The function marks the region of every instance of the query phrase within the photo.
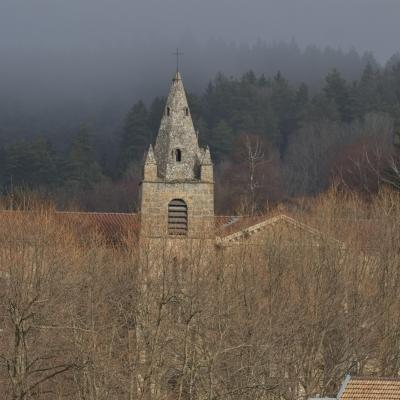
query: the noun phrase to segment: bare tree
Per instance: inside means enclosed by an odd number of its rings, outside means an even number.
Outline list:
[[[55,332],[51,327],[62,324],[58,319],[57,313],[62,303],[60,296],[63,292],[61,284],[63,270],[68,269],[71,259],[65,256],[71,243],[68,231],[58,229],[51,216],[40,212],[27,218],[23,213],[13,213],[12,217],[3,219],[0,231],[0,284],[0,307],[2,318],[2,327],[0,345],[0,369],[7,371],[8,384],[3,393],[4,395],[10,391],[10,399],[21,400],[46,393],[53,393],[49,382],[74,367],[74,363],[63,351],[63,342],[54,341]]]

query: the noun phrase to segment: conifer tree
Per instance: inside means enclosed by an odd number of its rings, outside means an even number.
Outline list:
[[[271,103],[276,116],[280,139],[278,143],[281,153],[284,151],[287,145],[289,135],[297,129],[297,120],[295,104],[295,93],[289,85],[288,81],[284,78],[280,72],[278,72],[271,83]]]
[[[88,126],[82,125],[79,131],[72,141],[68,157],[68,178],[69,182],[80,188],[90,188],[92,185],[100,180],[102,176],[100,167],[95,158],[93,142],[93,138],[89,131]]]
[[[162,97],[156,97],[152,102],[149,109],[148,116],[148,126],[151,132],[151,137],[153,140],[156,136],[157,132],[159,128],[161,118],[163,114],[166,101],[166,98]]]
[[[26,141],[19,141],[5,149],[5,166],[4,177],[9,183],[12,181],[14,186],[23,186],[34,189],[44,186],[48,187],[58,185],[62,183],[62,179],[59,174],[59,159],[50,142],[42,136],[40,136],[30,142]]]
[[[362,116],[370,112],[379,111],[384,108],[379,91],[379,87],[381,79],[380,71],[374,69],[369,62],[364,69],[357,87],[357,96],[358,116]]]
[[[153,138],[149,123],[149,114],[145,105],[142,101],[138,101],[133,107],[126,117],[125,124],[120,143],[120,171],[121,173],[125,172],[129,165],[142,159],[143,155],[147,149]]]
[[[334,69],[331,73],[328,74],[325,81],[324,92],[327,98],[332,101],[336,106],[341,118],[345,122],[351,122],[353,118],[354,114],[354,110],[351,105],[353,105],[351,100],[350,91],[344,78],[343,78],[338,70]]]
[[[210,140],[211,150],[216,163],[226,158],[230,154],[232,145],[233,138],[233,134],[232,130],[229,126],[224,120],[220,120],[216,126],[211,130]]]

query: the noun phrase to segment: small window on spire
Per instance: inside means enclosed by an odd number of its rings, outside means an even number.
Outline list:
[[[185,109],[185,115],[188,116],[189,116],[189,110],[187,106]]]
[[[175,149],[175,158],[176,162],[181,162],[182,158],[182,153],[180,149]]]
[[[170,107],[167,107],[167,116],[170,116]]]

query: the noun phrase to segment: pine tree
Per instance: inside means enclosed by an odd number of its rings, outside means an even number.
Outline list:
[[[164,111],[166,101],[166,97],[156,97],[151,103],[148,115],[148,126],[151,132],[151,136],[152,140],[155,139],[160,125],[160,121]]]
[[[307,110],[309,105],[310,98],[309,97],[309,91],[308,87],[305,83],[301,83],[298,88],[295,94],[295,101],[296,115],[297,119],[299,122],[304,120],[307,114]]]
[[[14,186],[22,186],[35,189],[44,186],[49,187],[58,185],[62,183],[62,179],[59,174],[59,159],[50,142],[42,136],[40,136],[30,142],[24,141],[19,141],[5,149],[5,165],[4,178],[10,185],[12,181]]]
[[[124,129],[121,139],[120,146],[120,171],[121,173],[125,172],[130,164],[142,160],[143,156],[149,145],[152,141],[153,137],[151,129],[149,125],[149,114],[145,105],[142,101],[138,101],[133,107],[126,117]]]
[[[39,136],[32,144],[31,150],[33,154],[33,160],[32,167],[34,171],[34,175],[33,184],[52,186],[62,184],[62,179],[58,172],[59,172],[59,158],[52,146],[51,142],[42,136]]]
[[[68,181],[72,184],[82,189],[89,188],[95,183],[102,179],[101,169],[95,158],[92,134],[90,134],[87,126],[83,125],[72,141],[68,157]]]
[[[215,161],[219,162],[227,158],[228,155],[230,154],[233,140],[233,134],[232,130],[228,124],[224,120],[220,120],[216,126],[211,130],[210,143],[210,147]]]
[[[325,96],[335,104],[343,122],[351,122],[354,116],[354,110],[351,98],[350,91],[344,78],[343,78],[338,70],[334,69],[333,71],[326,76],[324,90]]]
[[[198,140],[201,147],[212,146],[213,146],[213,140],[214,140],[211,134],[211,130],[210,130],[208,125],[204,118],[200,117],[196,123],[195,124],[195,128],[198,135]]]
[[[279,133],[278,146],[282,154],[287,146],[289,135],[291,134],[297,129],[298,125],[295,103],[295,93],[289,85],[288,81],[284,78],[280,72],[278,72],[271,83],[271,103],[277,122]]]
[[[0,148],[0,191],[4,188],[7,181],[7,178],[5,172],[7,160],[6,159],[6,150],[3,146],[1,147]]]

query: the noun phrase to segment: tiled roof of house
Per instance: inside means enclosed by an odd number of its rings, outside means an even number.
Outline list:
[[[390,378],[368,377],[348,377],[344,383],[341,390],[338,395],[338,400],[400,400],[400,378]]]

